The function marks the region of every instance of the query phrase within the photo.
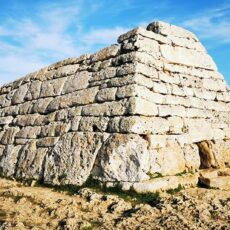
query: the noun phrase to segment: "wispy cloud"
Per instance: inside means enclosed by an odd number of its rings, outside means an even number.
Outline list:
[[[129,29],[130,28],[120,27],[116,27],[114,28],[96,29],[94,29],[89,32],[83,36],[83,38],[84,42],[88,45],[99,44],[110,44],[116,42],[117,37],[122,34],[128,31]]]
[[[214,40],[219,43],[230,43],[230,4],[226,4],[220,7],[207,10],[198,14],[193,15],[193,17],[186,20],[181,24],[197,33],[200,38],[208,40]]]
[[[100,7],[100,5],[93,3],[89,5],[82,3],[85,2],[80,0],[78,1],[70,1],[69,4],[48,4],[40,6],[34,13],[32,17],[25,16],[20,18],[21,19],[10,17],[6,18],[0,24],[0,85],[8,81],[10,81],[49,64],[55,61],[70,57],[76,57],[83,53],[94,52],[97,45],[105,45],[116,42],[116,37],[128,29],[120,27],[110,28],[91,29],[88,31],[83,29],[82,20]]]

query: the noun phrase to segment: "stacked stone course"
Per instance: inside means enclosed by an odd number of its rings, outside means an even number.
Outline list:
[[[127,182],[135,187],[157,173],[167,177],[184,172],[196,172],[202,167],[225,167],[230,166],[230,93],[227,85],[222,75],[218,72],[215,64],[194,34],[182,28],[161,22],[155,22],[148,25],[147,29],[143,28],[137,28],[122,35],[118,39],[118,44],[106,48],[92,55],[84,55],[78,58],[70,58],[47,67],[0,88],[0,171],[2,175],[9,177],[42,180],[46,183],[55,184],[76,184],[81,185],[91,175],[95,178],[105,182]],[[143,187],[142,183],[136,190]]]

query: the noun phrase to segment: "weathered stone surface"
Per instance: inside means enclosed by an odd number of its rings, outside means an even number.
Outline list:
[[[152,159],[151,160],[151,164],[150,173],[159,173],[163,175],[174,175],[185,171],[185,161],[183,151],[180,145],[174,144],[175,145],[168,146],[154,151],[153,154],[150,154]]]
[[[44,82],[42,84],[41,90],[40,97],[44,97],[55,96],[60,95],[63,87],[66,80],[66,78],[59,78],[61,79],[56,79]]]
[[[216,65],[215,64],[210,56],[206,54],[194,51],[195,50],[190,50],[180,47],[172,47],[168,45],[161,45],[160,49],[163,57],[167,62],[172,63],[182,64],[183,65],[196,67],[213,70],[216,71],[217,69]]]
[[[85,71],[81,72],[80,72],[75,75],[68,78],[67,79],[64,85],[62,92],[62,94],[66,94],[69,93],[82,89],[87,88],[89,80],[91,76],[91,74],[89,72]]]
[[[19,153],[20,150],[22,146],[18,145],[14,146],[15,145],[7,145],[0,159],[0,169],[1,175],[8,177],[13,177],[15,173],[17,161]]]
[[[201,164],[200,159],[199,150],[197,145],[193,144],[189,145],[185,145],[183,149],[185,161],[185,166],[187,171],[192,172],[198,171],[200,167]]]
[[[1,139],[1,143],[3,144],[10,145],[8,144],[13,144],[14,142],[14,141],[15,136],[19,130],[19,128],[15,127],[11,127],[13,128],[10,128],[4,131],[4,133]]]
[[[76,184],[80,185],[85,182],[89,175],[94,164],[95,159],[100,148],[105,138],[103,134],[85,133],[68,133],[70,134],[63,135],[59,141],[55,146],[49,153],[46,159],[45,168],[44,179],[46,183],[57,184]]]
[[[149,169],[149,153],[147,147],[148,143],[138,135],[134,135],[112,134],[103,145],[98,153],[98,155],[94,167],[93,171],[93,175],[97,178],[103,181],[139,181],[143,180],[148,179],[147,173]]]
[[[18,104],[23,102],[26,95],[28,89],[28,85],[26,84],[21,86],[20,85],[19,89],[16,90],[12,98],[11,103],[14,104]]]
[[[70,58],[56,63],[0,88],[0,159],[1,173],[19,178],[40,179],[51,184],[83,184],[90,174],[109,185],[120,184],[127,189],[134,183],[139,182],[134,186],[141,191],[156,191],[161,187],[176,188],[180,183],[183,187],[194,186],[197,182],[196,171],[213,167],[225,168],[230,166],[230,149],[229,145],[230,135],[230,90],[222,75],[218,72],[215,64],[195,35],[182,28],[162,22],[156,22],[151,24],[146,28],[138,28],[121,35],[118,39],[119,45],[113,45],[91,55],[84,55],[78,58]],[[164,176],[171,176],[167,183],[167,178],[147,184],[142,180],[148,180],[155,172]],[[191,172],[195,174],[185,176],[184,172]],[[176,173],[180,175],[175,178]],[[227,176],[224,172],[223,177]]]
[[[21,149],[20,154],[17,160],[17,167],[15,172],[15,176],[18,178],[29,179],[34,179],[39,180],[43,178],[44,162],[45,156],[48,150],[49,149],[41,148],[37,148],[36,145],[36,141],[33,141],[27,144]]]
[[[177,176],[168,176],[161,178],[157,178],[149,180],[150,181],[135,183],[133,185],[133,189],[138,193],[152,193],[157,192],[170,190],[178,188],[180,186],[184,188],[193,187],[194,187],[197,185],[198,181],[198,175],[196,174],[187,174],[189,175]]]

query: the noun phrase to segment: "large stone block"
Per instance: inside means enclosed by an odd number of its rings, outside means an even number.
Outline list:
[[[45,183],[54,184],[75,184],[80,185],[84,183],[87,179],[93,167],[98,152],[106,138],[103,134],[97,133],[69,133],[62,136],[61,138],[50,152],[46,158],[44,178]]]
[[[15,145],[7,145],[1,157],[0,162],[0,171],[1,175],[8,177],[13,177],[15,174],[15,172],[17,164],[18,157],[20,150],[22,146],[18,145],[14,146]]]
[[[103,145],[98,153],[98,155],[92,172],[95,177],[102,181],[140,181],[148,179],[147,173],[149,169],[149,153],[147,147],[149,143],[138,135],[132,135],[116,134],[112,134]]]
[[[167,62],[172,63],[182,64],[183,65],[196,67],[213,70],[215,71],[218,69],[217,68],[211,57],[208,54],[197,52],[194,50],[192,50],[180,47],[172,47],[168,45],[161,45],[160,49],[161,51],[162,56]]]
[[[85,71],[77,73],[75,75],[67,77],[66,81],[62,90],[62,94],[65,94],[73,92],[78,90],[87,88],[91,74],[89,72]]]
[[[154,150],[152,154],[150,154],[151,158],[151,162],[150,173],[159,173],[163,175],[174,175],[185,171],[185,163],[184,154],[182,149],[180,145],[176,144],[168,146],[159,149],[158,150]]]
[[[39,180],[43,178],[44,171],[44,160],[48,149],[44,148],[37,148],[36,145],[36,141],[32,141],[21,148],[20,154],[17,161],[17,166],[15,172],[15,176],[20,179],[34,179]]]

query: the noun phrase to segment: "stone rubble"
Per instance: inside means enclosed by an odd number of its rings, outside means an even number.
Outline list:
[[[118,37],[118,43],[91,55],[83,55],[78,58],[70,58],[44,68],[12,83],[0,87],[0,175],[20,179],[27,178],[39,180],[52,184],[73,184],[82,185],[90,175],[103,182],[133,182],[140,183],[151,178],[151,174],[158,173],[164,176],[174,176],[181,172],[193,173],[202,168],[219,167],[223,168],[230,166],[230,93],[227,85],[212,59],[194,34],[182,28],[162,22],[153,22],[146,28],[136,28]]]

